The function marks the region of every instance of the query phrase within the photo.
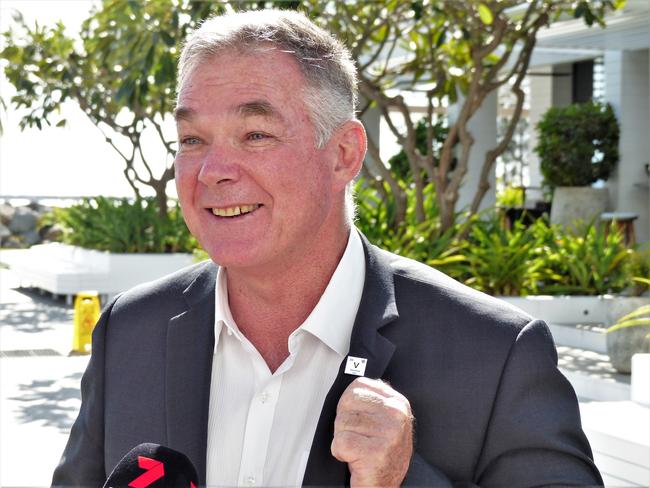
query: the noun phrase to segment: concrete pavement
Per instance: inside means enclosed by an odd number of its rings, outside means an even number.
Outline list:
[[[88,356],[68,357],[72,341],[72,309],[61,300],[56,300],[33,291],[17,288],[18,282],[9,270],[0,269],[0,487],[36,487],[49,486],[53,469],[57,464],[80,405],[79,383],[88,361]]]

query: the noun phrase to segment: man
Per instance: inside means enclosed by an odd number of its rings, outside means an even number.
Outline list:
[[[180,148],[176,160],[176,182],[186,224],[216,264],[204,263],[122,294],[106,308],[93,336],[93,356],[82,382],[82,407],[52,484],[100,485],[123,454],[142,441],[160,443],[187,454],[197,467],[202,482],[210,486],[275,486],[320,485],[386,486],[502,486],[593,485],[602,483],[581,428],[575,394],[556,368],[557,356],[547,327],[513,308],[465,287],[430,268],[372,247],[353,227],[349,187],[362,165],[366,147],[364,128],[355,118],[356,74],[345,47],[300,15],[269,10],[214,18],[190,35],[181,55],[176,115]]]

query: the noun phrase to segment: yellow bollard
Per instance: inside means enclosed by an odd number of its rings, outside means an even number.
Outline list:
[[[86,354],[90,353],[91,347],[91,337],[94,327],[100,316],[100,305],[98,292],[94,291],[83,291],[76,295],[74,306],[74,330],[72,351],[75,353]]]

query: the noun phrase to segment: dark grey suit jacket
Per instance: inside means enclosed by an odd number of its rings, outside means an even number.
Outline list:
[[[603,484],[581,428],[577,400],[570,385],[557,369],[557,355],[547,326],[510,306],[464,286],[429,267],[380,250],[364,241],[366,273],[363,295],[351,338],[350,355],[367,358],[366,376],[384,379],[409,399],[416,421],[415,452],[404,486],[473,486],[528,487],[548,485],[590,486]],[[134,446],[147,441],[165,445],[189,455],[205,484],[208,408],[214,338],[214,293],[216,266],[206,262],[124,293],[106,308],[93,334],[93,354],[82,382],[82,405],[59,466],[54,473],[53,485],[101,486],[120,458]],[[336,461],[330,453],[336,407],[342,392],[355,377],[343,374],[343,365],[326,399],[317,426],[303,484],[343,486],[350,483],[347,465]]]

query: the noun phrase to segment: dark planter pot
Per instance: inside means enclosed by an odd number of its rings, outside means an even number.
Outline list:
[[[608,188],[578,187],[557,187],[554,191],[550,217],[551,223],[562,225],[566,227],[574,227],[574,221],[579,220],[585,223],[589,223],[594,220],[598,220],[601,214],[607,210],[609,201]]]

